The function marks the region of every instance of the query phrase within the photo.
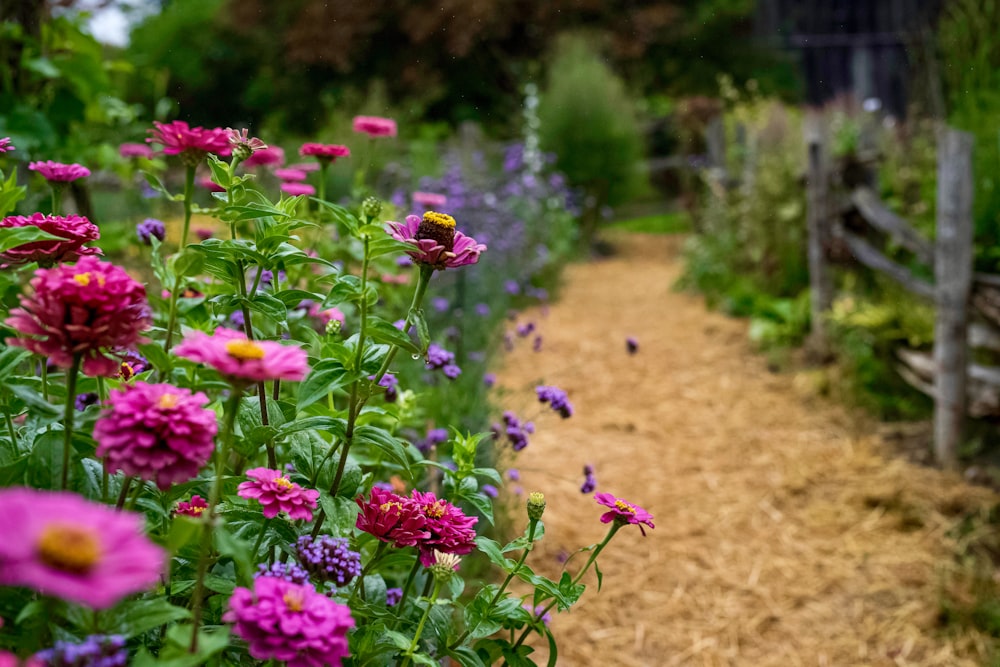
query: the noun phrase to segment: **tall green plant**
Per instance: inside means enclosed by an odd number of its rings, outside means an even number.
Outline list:
[[[558,167],[572,183],[585,191],[588,205],[583,220],[583,239],[586,243],[593,237],[601,208],[620,203],[634,193],[639,184],[639,165],[642,154],[642,142],[633,103],[621,79],[617,77],[581,35],[571,35],[559,39],[548,73],[548,81],[541,97],[539,113],[541,148],[558,156]]]

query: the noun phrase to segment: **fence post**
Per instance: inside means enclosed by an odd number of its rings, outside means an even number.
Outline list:
[[[934,343],[935,391],[934,447],[937,462],[944,467],[955,468],[965,414],[968,352],[967,339],[968,302],[970,297],[972,277],[972,241],[973,231],[972,210],[973,190],[972,157],[973,141],[972,135],[945,127],[939,134],[938,149],[937,223],[935,251],[936,314]]]
[[[828,342],[824,315],[833,302],[833,282],[826,256],[830,227],[829,212],[829,174],[820,117],[813,116],[806,134],[808,149],[807,190],[808,263],[810,278],[810,308],[811,322],[809,349],[820,358],[827,356]]]

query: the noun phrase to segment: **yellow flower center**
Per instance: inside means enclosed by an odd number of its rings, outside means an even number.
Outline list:
[[[196,516],[200,516],[208,507],[196,506],[191,506],[188,510]]]
[[[615,505],[616,509],[632,514],[636,514],[636,509],[632,506],[624,501],[620,500],[616,500]]]
[[[384,503],[380,505],[380,510],[383,512],[387,512],[394,508],[401,511],[402,507],[401,503],[393,501],[389,501]]]
[[[88,287],[91,282],[91,273],[88,272],[73,275],[73,280],[81,286]],[[98,284],[101,288],[105,286],[105,280],[104,276],[98,275],[97,279]]]
[[[101,546],[97,535],[93,530],[65,523],[51,523],[43,529],[36,544],[37,555],[42,562],[56,569],[75,574],[84,574],[90,571],[101,558]]]
[[[135,370],[133,366],[128,362],[122,362],[121,367],[119,373],[120,377],[125,380],[131,380],[135,375]]]
[[[280,477],[275,480],[275,484],[282,488],[288,490],[293,488],[293,484],[288,478],[284,477]]]
[[[179,399],[177,395],[168,393],[161,396],[158,400],[157,404],[159,409],[170,409],[176,407]]]
[[[225,347],[228,354],[232,357],[239,360],[254,360],[263,359],[265,355],[265,349],[253,341],[247,340],[233,340],[226,343]]]
[[[456,228],[456,221],[452,216],[434,211],[428,211],[423,214],[422,219],[425,222],[438,227],[442,227],[452,229]]]
[[[444,501],[439,500],[431,505],[424,508],[424,514],[433,518],[441,518],[445,512],[445,508]]]
[[[295,612],[301,612],[305,605],[305,595],[303,591],[299,590],[288,590],[283,596],[283,600],[286,606],[287,610]]]

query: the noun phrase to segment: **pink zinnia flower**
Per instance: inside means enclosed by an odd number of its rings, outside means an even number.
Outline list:
[[[74,163],[68,164],[59,163],[51,161],[39,161],[29,163],[29,170],[35,171],[39,173],[47,180],[51,182],[69,182],[89,176],[91,173],[89,169],[79,164]]]
[[[381,117],[363,116],[356,116],[353,120],[353,129],[355,132],[367,134],[372,137],[395,137],[397,134],[397,125],[395,120]]]
[[[222,617],[225,622],[234,624],[234,633],[248,642],[250,656],[261,661],[274,660],[286,663],[288,667],[341,667],[343,658],[349,655],[347,633],[355,624],[349,608],[318,592],[309,584],[301,585],[274,576],[260,576],[253,581],[253,591],[240,587],[235,589],[229,601],[229,608]]]
[[[424,493],[414,490],[411,494],[411,498],[426,518],[424,529],[431,534],[419,543],[421,563],[427,568],[435,563],[434,550],[450,554],[463,555],[470,553],[475,547],[476,532],[474,527],[479,518],[465,515],[463,511],[444,499],[439,499],[431,492]]]
[[[294,168],[287,168],[276,169],[273,173],[276,177],[283,181],[289,182],[294,181],[304,181],[308,175],[306,171],[302,169]]]
[[[207,501],[199,495],[193,495],[189,502],[184,501],[178,502],[177,506],[174,511],[174,514],[195,517],[200,517],[204,511],[208,509]]]
[[[143,515],[121,511],[89,501],[73,493],[43,491],[16,487],[0,490],[0,523],[4,530],[4,538],[0,543],[0,584],[28,587],[45,595],[50,595],[98,609],[111,607],[125,596],[154,587],[160,578],[165,562],[165,553],[144,535],[145,519]]]
[[[254,151],[242,164],[246,167],[271,166],[284,164],[285,160],[285,153],[283,149],[279,147],[270,145],[265,148]]]
[[[11,151],[15,151],[15,147],[11,143],[11,139],[8,137],[0,138],[0,154]]]
[[[307,183],[293,182],[283,182],[280,187],[281,191],[293,196],[305,195],[310,196],[314,195],[316,192],[315,187]]]
[[[121,469],[125,474],[155,482],[160,489],[192,479],[208,461],[214,451],[214,438],[217,432],[216,413],[204,407],[210,402],[206,395],[170,385],[137,382],[112,392],[107,400],[110,407],[95,424],[93,436],[97,442],[96,456],[105,458],[105,466],[111,473]]]
[[[412,192],[412,200],[414,205],[426,209],[431,209],[444,207],[447,203],[447,197],[444,195],[433,193],[418,191]]]
[[[181,155],[187,164],[195,165],[202,161],[207,153],[213,153],[219,156],[227,156],[231,154],[231,149],[226,131],[220,128],[190,127],[186,122],[177,120],[170,123],[153,122],[154,128],[148,131],[153,135],[146,139],[147,143],[157,143],[163,147],[163,153],[167,155]]]
[[[0,254],[6,266],[16,266],[36,262],[43,266],[52,266],[61,262],[76,261],[80,256],[101,254],[101,249],[84,247],[86,243],[100,238],[99,228],[84,217],[75,215],[59,216],[35,213],[30,216],[9,216],[0,220],[0,228],[8,228],[34,226],[54,236],[59,236],[60,240],[44,240],[27,243],[10,249]]]
[[[245,128],[238,130],[231,128],[226,128],[225,132],[232,150],[237,153],[242,160],[246,159],[256,152],[266,149],[268,146],[261,139],[249,136],[249,130]]]
[[[251,341],[242,333],[219,326],[213,336],[197,331],[191,333],[174,350],[174,354],[192,361],[209,365],[235,385],[280,379],[292,381],[301,381],[309,370],[306,353],[300,348],[271,341]]]
[[[316,158],[322,162],[324,161],[328,162],[333,161],[337,158],[350,156],[350,150],[347,146],[331,144],[311,143],[302,144],[299,151],[299,155],[303,157],[311,156]]]
[[[380,280],[384,283],[389,284],[394,284],[405,285],[410,281],[409,275],[403,274],[396,275],[387,273],[380,276]]]
[[[23,337],[7,339],[8,344],[20,346],[48,358],[49,362],[63,368],[70,368],[76,355],[82,356],[84,373],[94,376],[114,376],[119,372],[120,360],[113,354],[118,350],[132,348],[142,340],[140,333],[150,326],[150,313],[143,286],[130,277],[124,269],[91,257],[82,257],[76,265],[60,265],[50,269],[38,269],[31,281],[32,293],[22,294],[20,307],[12,310],[6,323]]]
[[[210,192],[225,192],[225,188],[221,186],[216,183],[209,177],[202,177],[197,180],[197,184],[201,187],[208,190]]]
[[[119,148],[119,155],[126,158],[131,157],[152,158],[154,154],[153,150],[145,144],[128,142],[120,145]]]
[[[361,495],[355,500],[361,511],[356,520],[356,528],[370,534],[384,542],[390,543],[399,548],[413,546],[430,537],[430,533],[425,528],[427,519],[420,507],[409,498],[404,497],[387,490],[373,487],[371,491],[370,499],[366,500]]]
[[[22,661],[15,654],[0,650],[0,667],[47,667],[45,662],[36,657],[31,657],[26,660]]]
[[[601,516],[602,523],[608,523],[614,521],[624,524],[638,525],[644,537],[645,535],[643,524],[654,530],[653,516],[644,509],[638,506],[618,498],[608,493],[597,493],[594,497],[599,504],[610,508],[610,510]]]
[[[280,512],[286,512],[291,519],[313,520],[312,510],[316,509],[320,491],[312,489],[306,489],[288,479],[281,471],[261,467],[248,470],[245,474],[254,481],[242,482],[238,487],[238,495],[243,498],[258,500],[262,506],[262,513],[267,518],[274,518]]]
[[[394,222],[387,222],[387,230],[395,239],[414,245],[415,249],[406,253],[417,262],[432,266],[436,269],[455,268],[478,262],[479,255],[486,250],[486,246],[456,230],[455,220],[450,216],[428,210],[422,218],[415,215],[407,216],[404,223]]]

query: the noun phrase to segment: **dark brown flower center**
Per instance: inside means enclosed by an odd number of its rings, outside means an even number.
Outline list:
[[[444,247],[447,252],[452,252],[454,245],[456,222],[450,215],[429,211],[424,213],[415,236],[417,240],[431,239]]]

